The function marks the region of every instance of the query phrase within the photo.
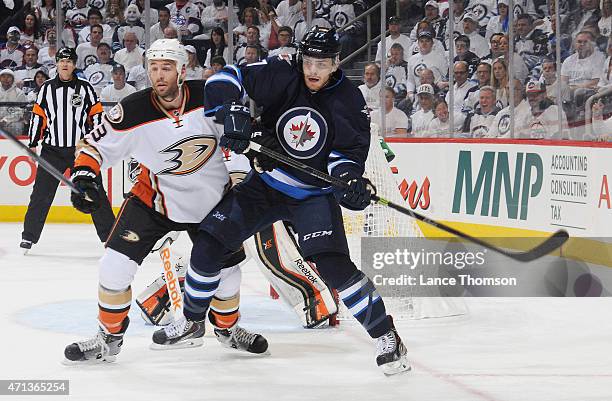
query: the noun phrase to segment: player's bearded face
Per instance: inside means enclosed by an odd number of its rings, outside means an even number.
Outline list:
[[[177,82],[177,71],[174,62],[161,60],[152,60],[149,64],[148,73],[154,92],[162,99],[168,101],[174,100],[178,95],[179,88]]]
[[[317,91],[323,88],[329,80],[332,74],[336,71],[337,67],[332,58],[317,58],[305,56],[303,58],[303,70],[305,83],[309,90],[313,91]]]

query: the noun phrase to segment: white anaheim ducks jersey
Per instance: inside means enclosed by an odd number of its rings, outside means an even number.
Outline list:
[[[221,199],[230,182],[228,173],[218,141],[222,133],[222,126],[215,123],[212,117],[205,117],[203,111],[204,81],[189,81],[184,84],[185,96],[181,109],[167,111],[160,105],[150,88],[135,93],[125,98],[104,116],[102,124],[98,125],[78,146],[75,166],[87,166],[98,172],[100,168],[108,168],[131,156],[140,163],[140,171],[131,192],[148,206],[176,223],[199,223]]]

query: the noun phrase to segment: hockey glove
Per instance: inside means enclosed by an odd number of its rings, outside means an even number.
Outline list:
[[[259,173],[262,173],[266,171],[271,171],[279,166],[279,162],[275,159],[269,157],[261,153],[250,151],[246,154],[250,161],[251,167]],[[260,132],[254,132],[252,139],[255,142],[275,152],[282,152],[282,149],[278,141],[274,135],[270,133],[264,134]]]
[[[224,126],[224,134],[220,140],[220,146],[233,151],[238,154],[242,154],[248,149],[251,137],[252,129],[250,113],[248,108],[239,104],[226,104],[218,113],[222,118]]]
[[[90,214],[96,211],[100,206],[100,197],[98,184],[95,182],[96,174],[88,168],[77,168],[74,171],[71,177],[73,184],[82,192],[81,194],[71,193],[71,202],[76,209],[86,214]]]
[[[336,196],[339,200],[340,204],[348,209],[358,211],[363,210],[370,205],[372,194],[376,194],[376,189],[368,179],[363,177],[359,177],[348,180],[349,187],[342,191],[336,192]]]

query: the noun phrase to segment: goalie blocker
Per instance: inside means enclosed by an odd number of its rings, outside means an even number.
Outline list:
[[[261,270],[277,293],[294,311],[300,320],[303,327],[310,328],[319,327],[326,324],[329,318],[337,313],[337,304],[329,287],[323,281],[316,270],[309,262],[305,261],[298,249],[297,245],[287,226],[282,221],[275,224],[259,233],[253,238],[254,244],[249,240],[249,245],[252,249],[250,253],[252,257],[256,259]],[[153,282],[137,297],[136,302],[142,312],[143,319],[148,323],[161,326],[169,324],[173,320],[170,301],[163,273]],[[181,292],[184,292],[184,283],[186,271],[186,262],[179,256],[174,269],[179,278]]]

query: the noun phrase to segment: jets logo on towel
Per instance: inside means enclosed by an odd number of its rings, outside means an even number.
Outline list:
[[[318,154],[322,149],[325,143],[328,129],[326,121],[316,110],[306,107],[298,107],[289,110],[280,117],[277,124],[277,134],[281,145],[287,153],[296,158],[301,159],[305,159],[310,158]]]

